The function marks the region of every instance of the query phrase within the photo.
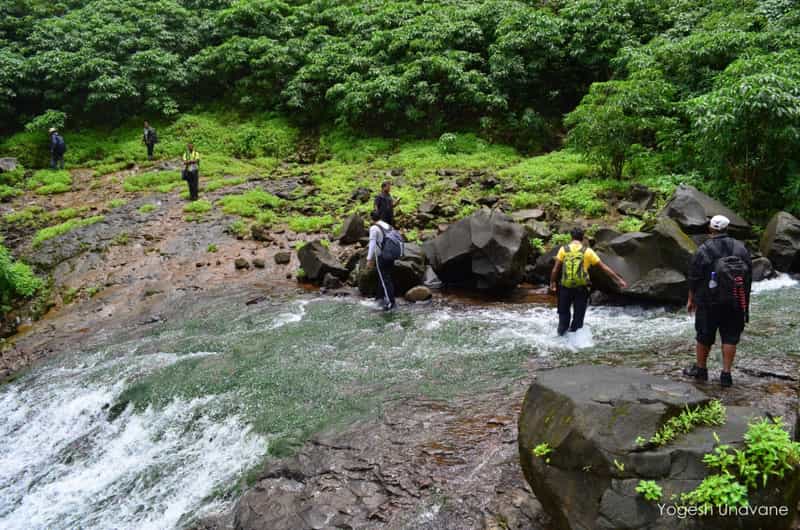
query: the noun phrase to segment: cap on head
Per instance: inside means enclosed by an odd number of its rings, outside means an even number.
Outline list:
[[[53,127],[51,127],[48,132],[50,133],[48,134],[51,134],[57,132],[57,129]]]
[[[720,215],[716,215],[710,220],[709,225],[712,230],[719,232],[723,232],[729,227],[730,221],[727,217]]]

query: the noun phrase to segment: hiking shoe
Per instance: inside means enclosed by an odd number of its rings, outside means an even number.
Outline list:
[[[691,377],[699,381],[708,381],[708,372],[707,368],[701,368],[695,364],[691,367],[683,369],[683,376]]]
[[[720,383],[722,387],[731,387],[733,383],[732,382],[732,376],[730,372],[726,372],[722,371],[720,374]]]
[[[391,303],[384,306],[383,305],[383,310],[387,312],[390,311],[394,310],[396,307],[396,303]]]

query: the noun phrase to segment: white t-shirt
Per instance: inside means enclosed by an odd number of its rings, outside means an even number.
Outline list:
[[[367,259],[370,260],[375,258],[378,252],[378,249],[383,242],[383,232],[381,228],[385,231],[391,230],[391,226],[387,223],[383,221],[378,221],[377,223],[372,225],[369,230],[369,242]]]

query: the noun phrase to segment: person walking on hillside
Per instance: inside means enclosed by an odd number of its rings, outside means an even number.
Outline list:
[[[380,219],[391,226],[395,226],[394,215],[394,208],[400,203],[400,199],[395,201],[391,195],[392,182],[388,181],[383,181],[381,188],[381,193],[376,196],[374,203],[374,211],[378,213]]]
[[[696,345],[696,361],[694,365],[683,370],[684,375],[699,381],[708,381],[707,359],[719,331],[722,344],[722,367],[719,384],[724,387],[732,386],[731,371],[740,337],[749,318],[749,308],[752,279],[752,263],[750,253],[741,242],[727,234],[729,219],[718,214],[709,221],[710,238],[702,244],[693,257],[689,272],[689,291],[687,305],[688,313],[695,313]]]
[[[572,241],[559,249],[554,266],[551,273],[550,290],[558,293],[558,313],[559,317],[558,332],[559,336],[563,336],[567,331],[575,332],[583,327],[585,314],[587,309],[589,297],[589,269],[594,266],[598,266],[623,289],[627,287],[625,280],[603,262],[596,253],[583,242],[585,235],[583,229],[576,228],[571,231]]]
[[[50,153],[51,157],[50,166],[51,169],[64,169],[64,155],[67,149],[65,141],[56,128],[49,128],[50,144]]]
[[[187,182],[189,190],[190,200],[195,202],[198,198],[199,176],[199,171],[200,155],[195,149],[193,143],[189,142],[183,155],[184,168],[182,174],[182,178]]]
[[[367,268],[376,267],[378,279],[378,291],[383,293],[382,307],[386,311],[390,311],[396,307],[395,293],[393,279],[394,262],[403,255],[404,247],[402,236],[390,225],[386,221],[382,220],[378,211],[372,211],[371,216],[373,223],[369,231],[369,242],[367,260]]]
[[[153,160],[154,156],[154,147],[157,142],[158,144],[158,138],[156,130],[152,127],[150,125],[148,121],[144,121],[143,138],[143,142],[147,148],[147,152],[148,160]]]

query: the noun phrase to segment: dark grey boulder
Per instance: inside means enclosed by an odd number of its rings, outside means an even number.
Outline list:
[[[243,258],[236,258],[234,261],[235,269],[238,270],[243,270],[250,269],[250,263],[247,259]]]
[[[754,258],[752,262],[752,280],[755,282],[773,278],[777,275],[769,259],[764,257]]]
[[[329,272],[324,275],[324,277],[322,282],[322,286],[327,289],[332,289],[330,290],[338,289],[342,287],[342,281],[338,278]]]
[[[638,184],[633,184],[626,195],[626,199],[622,200],[617,206],[618,211],[626,215],[640,216],[645,212],[652,207],[655,199],[655,193],[645,186]]]
[[[272,235],[270,227],[257,223],[251,226],[251,235],[254,240],[264,242],[274,242],[274,238]]]
[[[358,243],[361,238],[368,237],[368,231],[366,228],[364,220],[359,216],[354,214],[348,217],[344,222],[338,238],[339,242],[344,245],[348,245]]]
[[[503,213],[483,208],[472,215],[453,224],[444,232],[435,238],[424,243],[423,250],[435,272],[444,283],[469,285],[481,289],[507,289],[516,286],[524,277],[524,271],[530,249],[530,244],[524,227],[515,223]]]
[[[510,217],[515,221],[521,223],[525,223],[532,220],[539,221],[544,220],[545,216],[545,212],[541,209],[535,208],[537,209],[528,209],[516,211],[509,214]]]
[[[302,268],[308,280],[314,282],[318,282],[323,280],[325,274],[329,273],[338,278],[342,279],[346,279],[349,273],[345,267],[344,267],[321,241],[314,241],[304,245],[297,253]]]
[[[425,257],[418,245],[409,243],[405,247],[405,255],[395,262],[392,275],[396,296],[401,296],[414,287],[422,284],[426,266]],[[356,270],[359,292],[364,296],[375,296],[378,292],[378,276],[376,268],[366,269],[366,256],[364,254]]]
[[[800,220],[786,212],[778,212],[770,221],[762,237],[760,248],[762,254],[770,260],[776,270],[782,272],[800,272]]]
[[[608,228],[601,228],[593,235],[594,243],[597,248],[600,249],[609,242],[622,235],[622,233],[612,229]]]
[[[275,263],[281,265],[289,264],[291,261],[291,254],[288,252],[277,252],[274,257]]]
[[[528,281],[532,283],[549,283],[550,276],[555,263],[555,258],[558,253],[560,246],[555,246],[544,254],[538,257],[531,275],[528,275]]]
[[[730,220],[729,232],[737,238],[746,238],[752,235],[752,230],[750,225],[746,220],[718,201],[701,192],[692,186],[681,184],[677,189],[662,211],[661,215],[674,219],[687,234],[701,233],[707,230],[708,222],[714,215],[723,215]]]
[[[548,226],[545,222],[533,220],[528,220],[524,225],[529,237],[534,238],[545,240],[549,239],[552,235],[551,231]]]
[[[660,217],[652,233],[633,232],[621,235],[605,243],[598,253],[602,260],[625,279],[629,286],[621,293],[638,299],[653,302],[684,303],[688,294],[688,285],[687,274],[692,257],[697,248],[692,239],[683,232],[674,220],[664,217]],[[594,286],[608,293],[618,293],[618,287],[595,266],[590,272]]]
[[[655,502],[648,501],[634,491],[640,479],[654,480],[663,488],[664,502],[669,503],[670,496],[692,490],[710,473],[702,459],[717,446],[715,432],[720,442],[741,449],[748,422],[765,414],[751,407],[727,407],[727,420],[723,426],[699,427],[661,447],[641,446],[635,442],[638,437],[648,439],[670,418],[689,406],[693,407],[708,402],[709,398],[690,384],[673,381],[647,374],[640,369],[590,365],[578,366],[539,372],[536,380],[529,388],[520,414],[518,442],[523,473],[552,521],[551,528],[562,530],[627,529],[650,529],[789,528],[800,496],[800,475],[797,470],[784,481],[773,481],[767,489],[751,492],[750,503],[792,507],[785,518],[741,518],[723,520],[709,517],[688,518],[683,520],[662,516]],[[552,450],[547,460],[533,455],[533,448],[546,442]]]

